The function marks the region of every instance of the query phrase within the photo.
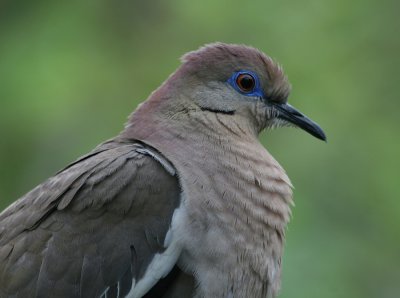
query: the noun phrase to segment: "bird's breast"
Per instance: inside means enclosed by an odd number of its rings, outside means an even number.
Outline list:
[[[181,261],[185,266],[196,272],[201,288],[208,289],[205,297],[219,297],[219,291],[223,291],[223,296],[231,291],[237,295],[233,297],[258,297],[258,294],[278,290],[280,277],[280,261],[282,253],[285,227],[290,217],[290,207],[292,200],[292,194],[290,182],[284,171],[279,165],[260,144],[249,144],[236,142],[234,147],[229,144],[219,144],[210,149],[195,150],[189,159],[177,165],[185,204],[187,222],[182,236],[184,251]],[[254,285],[247,288],[238,280],[245,280],[247,285]],[[235,288],[235,284],[240,284],[242,288]]]
[[[252,132],[233,122],[229,124],[215,121],[215,116],[211,116],[179,123],[181,125],[173,125],[169,122],[163,126],[159,125],[146,134],[132,135],[160,151],[175,167],[181,188],[183,215],[180,222],[179,243],[183,250],[179,259],[180,267],[195,276],[199,297],[265,297],[277,292],[280,282],[281,260],[285,227],[289,220],[292,201],[292,194],[290,181],[282,168],[260,143]]]

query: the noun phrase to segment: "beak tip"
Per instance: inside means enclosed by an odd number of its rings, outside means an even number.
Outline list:
[[[317,138],[325,142],[326,143],[327,143],[327,139],[326,135],[322,129],[318,126],[317,125],[318,130],[313,133],[310,134],[314,135]]]
[[[322,132],[321,137],[320,135],[320,139],[326,143],[327,143],[327,138],[325,134],[325,133]]]

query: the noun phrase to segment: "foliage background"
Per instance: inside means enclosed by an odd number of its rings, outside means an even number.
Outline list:
[[[128,114],[179,65],[178,56],[205,43],[219,41],[250,44],[263,50],[283,64],[293,86],[290,102],[322,125],[328,136],[328,144],[323,143],[298,130],[282,129],[262,134],[262,141],[285,168],[296,187],[294,216],[287,232],[287,244],[285,253],[282,297],[336,297],[400,297],[400,246],[399,129],[398,73],[400,45],[397,1],[294,0],[280,1],[185,1],[181,0],[163,1],[94,0],[86,1],[2,0],[0,4],[0,210],[65,165],[121,130]]]

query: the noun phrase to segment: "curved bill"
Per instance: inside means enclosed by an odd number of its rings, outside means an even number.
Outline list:
[[[290,105],[288,104],[274,104],[274,107],[279,111],[278,118],[282,119],[291,123],[306,131],[315,137],[324,141],[326,141],[326,136],[324,132],[320,126],[316,123]]]

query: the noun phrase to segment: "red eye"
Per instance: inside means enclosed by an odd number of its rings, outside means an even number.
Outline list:
[[[241,73],[236,79],[236,83],[239,88],[244,92],[246,93],[250,92],[254,89],[255,85],[255,80],[253,76],[247,73]]]

